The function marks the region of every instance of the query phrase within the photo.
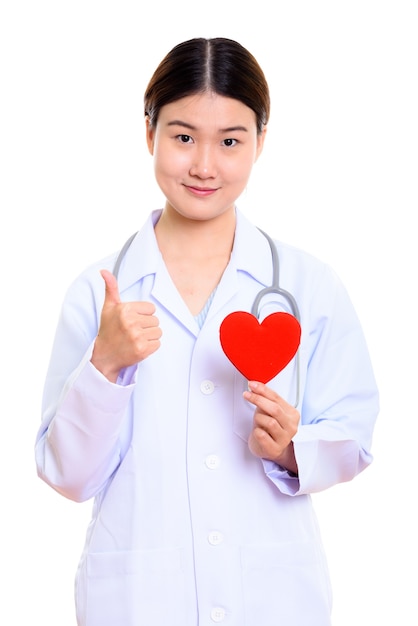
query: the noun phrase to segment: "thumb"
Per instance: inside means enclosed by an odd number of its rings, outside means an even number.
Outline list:
[[[109,271],[104,269],[100,271],[101,275],[104,280],[105,284],[105,300],[104,304],[117,304],[121,302],[120,298],[117,280],[115,276]]]

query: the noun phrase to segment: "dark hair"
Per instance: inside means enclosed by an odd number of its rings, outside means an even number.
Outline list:
[[[222,96],[233,98],[240,101],[255,112],[258,133],[262,131],[264,125],[268,122],[270,111],[270,100],[268,84],[262,70],[254,56],[240,44],[230,39],[222,38],[194,38],[177,45],[169,52],[157,67],[145,91],[144,100],[145,115],[149,117],[151,125],[156,125],[161,107],[184,97],[199,93],[212,92]]]

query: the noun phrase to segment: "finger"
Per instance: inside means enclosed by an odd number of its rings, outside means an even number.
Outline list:
[[[280,411],[287,411],[294,408],[281,396],[275,391],[263,383],[252,381],[248,381],[248,391],[245,391],[243,395],[245,399],[259,408],[268,412],[273,405]]]
[[[253,424],[255,430],[262,430],[275,440],[283,434],[286,430],[280,422],[274,417],[267,414],[255,412]]]
[[[120,298],[117,280],[113,274],[107,270],[103,269],[100,273],[105,283],[105,304],[117,304],[121,302]]]
[[[260,408],[265,408],[272,403],[281,405],[281,399],[279,395],[274,391],[265,385],[261,383],[253,381],[248,381],[248,390],[244,391],[243,395],[246,400]]]
[[[272,389],[266,385],[260,382],[256,381],[248,381],[248,387],[249,391],[253,393],[264,397],[271,400],[278,400],[280,396]]]
[[[151,303],[144,303],[150,305],[147,313],[143,312],[139,314],[138,320],[140,324],[143,329],[148,329],[152,328],[159,327],[159,319],[154,315],[153,315],[155,308]]]

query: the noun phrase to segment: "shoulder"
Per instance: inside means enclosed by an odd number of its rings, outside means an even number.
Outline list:
[[[277,264],[280,286],[286,289],[297,291],[306,299],[312,291],[317,291],[320,284],[325,285],[324,289],[328,292],[342,283],[333,268],[326,262],[308,251],[277,238],[273,232],[257,226],[252,223],[237,210],[237,236],[234,245],[234,253],[237,265],[266,285],[272,283],[273,266]],[[273,255],[277,252],[277,260]],[[275,250],[271,250],[272,245]]]
[[[312,253],[306,250],[278,239],[273,239],[277,252],[280,271],[280,281],[285,283],[288,280],[295,281],[300,284],[303,284],[304,290],[316,289],[319,283],[323,283],[329,285],[342,286],[341,279],[330,264]]]
[[[341,278],[330,264],[307,251],[279,240],[273,240],[278,254],[279,264],[279,281],[280,287],[290,292],[296,300],[303,314],[304,319],[318,326],[326,319],[332,318],[345,323],[350,318],[353,323],[357,317],[349,294]]]

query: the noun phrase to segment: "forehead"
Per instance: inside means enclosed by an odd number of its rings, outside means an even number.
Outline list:
[[[173,122],[182,122],[197,130],[207,128],[222,130],[242,126],[249,130],[256,129],[256,116],[253,110],[238,100],[212,93],[203,93],[185,97],[162,107],[159,116],[159,123],[164,124],[173,124]]]

